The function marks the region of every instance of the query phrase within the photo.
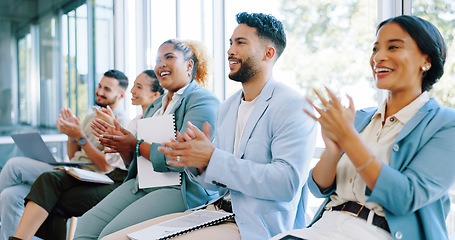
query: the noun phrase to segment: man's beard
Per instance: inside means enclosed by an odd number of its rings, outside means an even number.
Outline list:
[[[104,97],[100,97],[103,99],[101,100],[105,100],[104,102],[108,101],[107,102],[108,103],[101,103],[97,101],[95,101],[95,104],[101,107],[104,107],[105,108],[110,105],[116,102],[114,101],[116,100],[107,101],[109,100],[108,99]]]
[[[106,104],[95,102],[96,105],[101,107],[105,108],[110,104]]]
[[[251,58],[247,58],[244,62],[241,62],[241,65],[238,71],[234,73],[228,74],[229,78],[235,81],[242,83],[244,83],[254,76],[259,72],[256,68],[255,64]]]

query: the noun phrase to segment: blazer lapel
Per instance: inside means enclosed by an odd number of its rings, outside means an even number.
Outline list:
[[[376,113],[377,109],[376,107],[371,107],[373,108],[362,109],[356,112],[355,121],[355,123],[354,124],[356,129],[359,133],[370,123],[371,119],[375,113]]]
[[[421,121],[432,109],[439,107],[439,104],[432,98],[417,112],[403,128],[400,132],[395,140],[396,143],[401,140],[407,136]],[[371,118],[374,114],[378,108],[366,108],[368,109],[363,109],[357,112],[355,123],[356,129],[359,133],[368,125],[371,120]]]
[[[152,117],[157,110],[161,108],[162,104],[162,99],[163,95],[161,95],[161,96],[151,103],[147,108],[144,114],[143,113],[144,118],[148,117]]]
[[[440,106],[439,105],[432,97],[408,122],[399,133],[395,141],[396,142],[398,142],[410,134],[410,133],[422,120],[431,110],[436,108]]]
[[[259,120],[262,116],[266,110],[269,104],[269,100],[270,100],[273,94],[273,90],[274,90],[277,83],[273,78],[270,78],[264,86],[261,92],[258,97],[254,108],[250,115],[245,127],[241,140],[239,147],[238,154],[240,158],[243,156],[246,149],[247,143],[250,138],[253,131]]]
[[[184,99],[185,99],[187,95],[193,91],[198,85],[197,84],[194,80],[192,80],[181,96],[177,101],[174,107],[171,112],[174,113],[175,113],[176,109],[178,109],[180,106],[183,100]]]

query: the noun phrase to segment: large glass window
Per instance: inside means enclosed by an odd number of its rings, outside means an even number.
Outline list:
[[[94,32],[93,30],[94,47],[93,51],[95,55],[94,58],[94,62],[95,72],[94,81],[90,87],[90,93],[89,100],[91,98],[90,105],[94,104],[93,96],[94,94],[94,90],[101,79],[104,73],[108,70],[114,68],[114,31],[113,8],[113,0],[94,0]]]
[[[438,83],[435,84],[433,90],[430,91],[430,95],[436,98],[440,104],[451,107],[455,107],[455,83],[453,80],[455,77],[455,58],[451,53],[455,53],[455,46],[454,42],[455,38],[455,2],[451,0],[430,1],[428,0],[412,0],[412,15],[418,16],[431,22],[439,29],[444,38],[448,48],[447,50],[448,54],[445,65],[445,73]]]
[[[18,89],[19,99],[18,103],[19,111],[19,124],[31,125],[33,117],[33,103],[32,98],[33,94],[33,83],[31,80],[31,58],[31,34],[27,33],[24,37],[19,39],[18,44]]]
[[[61,90],[60,79],[60,51],[59,46],[60,46],[58,25],[59,23],[57,17],[53,16],[46,17],[40,20],[39,27],[39,33],[40,39],[39,43],[40,51],[40,87],[39,85],[40,93],[40,126],[47,127],[55,127],[55,123],[57,118],[59,109],[61,105],[61,100],[59,96]]]
[[[276,79],[296,88],[305,94],[311,94],[311,88],[321,89],[324,84],[340,94],[348,93],[353,97],[357,108],[372,106],[376,105],[376,92],[373,86],[372,75],[369,64],[369,59],[375,35],[375,27],[377,23],[377,1],[372,0],[364,1],[343,0],[337,1],[305,1],[283,0],[265,5],[258,1],[231,0],[226,2],[226,34],[228,39],[231,35],[233,30],[237,24],[235,20],[235,14],[242,11],[269,13],[283,21],[287,35],[287,47],[274,69],[274,75]],[[234,84],[228,84],[227,97],[235,90]]]
[[[177,38],[183,40],[196,40],[202,42],[211,54],[213,50],[213,36],[212,31],[213,27],[212,18],[212,0],[188,0],[172,1],[150,0],[150,10],[151,20],[150,29],[146,30],[151,32],[151,43],[149,48],[147,51],[149,54],[148,58],[151,59],[149,67],[153,67],[155,64],[156,53],[161,43],[169,39]],[[210,78],[207,88],[212,89],[213,84],[213,80]],[[166,12],[162,10],[166,8]]]
[[[14,114],[14,103],[13,99],[15,95],[12,67],[13,57],[14,51],[12,47],[13,38],[12,31],[11,32],[12,27],[11,22],[6,21],[2,21],[0,16],[0,74],[1,72],[0,79],[0,134],[2,131],[2,127],[8,127],[13,124]]]
[[[442,105],[450,107],[455,107],[455,83],[453,80],[455,77],[455,58],[451,53],[455,53],[455,2],[451,0],[430,1],[428,0],[412,0],[412,15],[418,16],[431,22],[437,27],[443,36],[447,46],[447,50],[448,54],[444,68],[445,72],[443,76],[429,93],[433,97]],[[449,235],[455,235],[455,185],[449,192],[451,200],[451,210],[447,218],[446,222]]]
[[[62,16],[62,43],[64,83],[65,98],[64,102],[64,106],[72,109],[75,114],[84,117],[88,109],[88,83],[87,85],[88,67],[87,28],[87,5],[84,4]]]
[[[40,113],[40,89],[39,66],[39,48],[37,48],[39,36],[39,26],[33,25],[25,28],[25,32],[19,35],[17,44],[18,64],[18,69],[17,73],[18,79],[17,95],[15,96],[18,100],[18,122],[20,126],[28,125],[34,127],[40,124],[38,117]]]
[[[150,6],[151,24],[149,31],[151,31],[151,41],[150,52],[149,50],[151,60],[152,66],[155,66],[155,62],[157,50],[161,43],[169,39],[175,38],[177,37],[176,10],[176,5],[175,1],[150,0],[151,2]],[[164,12],[163,9],[167,9]]]
[[[212,0],[179,0],[178,23],[178,38],[183,39],[189,39],[201,41],[204,44],[208,51],[213,51],[213,37],[212,30],[213,26],[212,15]],[[206,88],[213,89],[213,81],[211,78]],[[213,57],[213,54],[210,55]]]
[[[64,92],[65,90],[64,106],[72,109],[74,113],[83,118],[87,113],[91,111],[91,107],[94,103],[94,90],[105,72],[114,67],[113,5],[112,1],[106,0],[95,0],[93,5],[93,9],[88,9],[88,5],[84,4],[67,13],[62,16],[62,40]]]

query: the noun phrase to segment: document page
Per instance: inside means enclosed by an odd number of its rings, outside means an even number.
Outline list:
[[[150,143],[156,143],[167,142],[175,138],[175,129],[174,116],[170,114],[166,114],[164,115],[156,116],[149,118],[145,118],[138,121],[137,136],[138,139],[144,139],[145,142]],[[180,185],[180,173],[176,172],[158,172],[154,171],[152,163],[147,159],[141,156],[137,158],[139,188],[145,188],[165,186],[176,185]]]

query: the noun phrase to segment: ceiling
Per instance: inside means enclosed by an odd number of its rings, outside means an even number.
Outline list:
[[[39,2],[46,2],[46,0],[0,0],[0,21],[21,22],[27,22],[36,17],[38,10],[37,6]]]
[[[14,23],[26,23],[37,18],[39,16],[46,14],[50,11],[58,9],[67,4],[74,2],[81,2],[81,0],[0,0],[0,21],[6,21]]]

